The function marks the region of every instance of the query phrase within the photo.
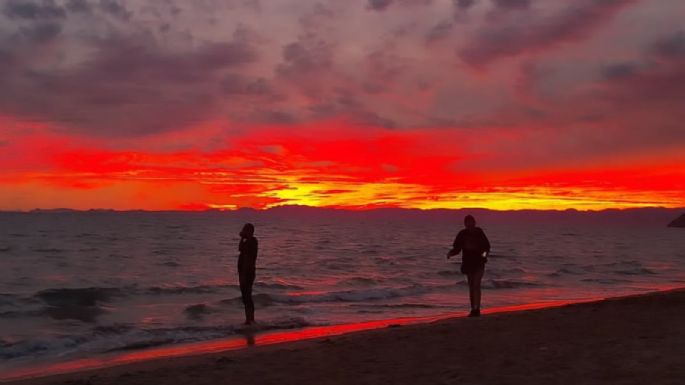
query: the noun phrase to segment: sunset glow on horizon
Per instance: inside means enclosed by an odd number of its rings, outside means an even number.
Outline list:
[[[634,0],[600,1],[390,1],[346,2],[284,1],[281,5],[255,1],[218,2],[211,7],[186,2],[152,5],[143,1],[79,2],[54,0],[2,3],[0,14],[0,210],[30,210],[36,208],[183,210],[268,208],[285,205],[361,209],[385,207],[590,210],[649,207],[685,207],[685,30],[681,25],[685,9],[678,1],[652,2]]]

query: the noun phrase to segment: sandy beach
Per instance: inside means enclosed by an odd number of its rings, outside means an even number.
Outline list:
[[[124,384],[211,384],[228,383],[253,384],[509,384],[682,384],[685,378],[685,289],[542,309],[484,315],[479,318],[456,318],[425,324],[389,327],[337,336],[196,356],[142,362],[107,368],[15,382],[10,384],[89,384],[93,385]]]

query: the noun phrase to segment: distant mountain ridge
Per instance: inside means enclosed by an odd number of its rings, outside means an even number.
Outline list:
[[[451,223],[460,223],[462,218],[468,214],[474,215],[480,223],[505,222],[539,222],[552,221],[588,223],[604,223],[612,226],[627,223],[646,223],[657,226],[663,226],[683,212],[683,208],[657,208],[610,209],[598,211],[582,211],[573,209],[561,210],[523,210],[501,211],[480,208],[446,209],[376,208],[354,210],[335,208],[321,208],[305,206],[288,205],[262,210],[243,208],[223,211],[214,209],[202,211],[155,211],[135,210],[121,211],[106,209],[76,210],[66,208],[54,209],[38,209],[27,212],[0,211],[0,214],[13,213],[23,215],[151,215],[159,214],[166,215],[205,215],[234,217],[247,221],[278,219],[287,219],[306,220],[310,218],[320,218],[363,220],[409,220],[429,218],[433,220]],[[685,220],[682,216],[668,226],[678,227]]]

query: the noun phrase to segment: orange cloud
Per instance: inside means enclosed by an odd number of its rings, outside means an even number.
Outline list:
[[[8,165],[0,174],[2,209],[28,209],[36,207],[53,207],[137,209],[233,209],[241,207],[264,208],[288,204],[356,209],[374,207],[440,208],[479,207],[495,209],[593,209],[659,206],[674,207],[685,206],[685,173],[682,152],[615,159],[605,166],[530,168],[507,172],[493,168],[468,171],[458,165],[488,159],[496,154],[468,152],[480,144],[474,137],[437,129],[391,131],[367,127],[353,127],[342,121],[330,121],[308,126],[277,126],[263,127],[227,139],[215,149],[192,148],[181,151],[143,150],[144,145],[138,145],[136,150],[114,149],[111,143],[87,141],[74,137],[39,134],[22,136],[6,145],[3,161]]]

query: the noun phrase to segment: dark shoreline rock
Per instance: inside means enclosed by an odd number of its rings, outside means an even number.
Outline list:
[[[681,228],[685,228],[685,214],[682,214],[682,215],[674,220],[668,224],[668,227],[674,227]]]

